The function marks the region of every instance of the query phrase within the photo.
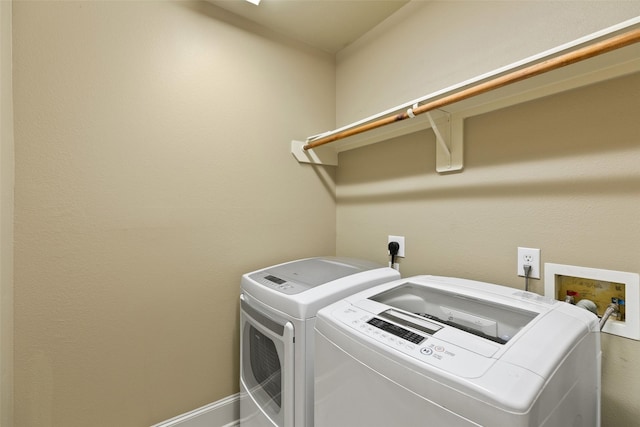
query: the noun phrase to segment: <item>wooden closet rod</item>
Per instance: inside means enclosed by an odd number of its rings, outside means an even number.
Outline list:
[[[413,116],[421,114],[453,103],[458,102],[507,85],[593,57],[620,48],[633,44],[640,41],[640,28],[627,32],[541,62],[476,85],[436,100],[424,104],[412,109]],[[304,151],[345,138],[410,118],[406,111],[395,115],[385,117],[315,140],[303,146]]]

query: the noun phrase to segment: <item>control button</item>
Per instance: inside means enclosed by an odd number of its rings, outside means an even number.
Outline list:
[[[427,356],[432,354],[433,352],[433,350],[429,348],[424,347],[420,349],[420,351],[423,355],[427,355]]]
[[[446,349],[442,346],[435,346],[434,350],[438,352],[442,352]]]

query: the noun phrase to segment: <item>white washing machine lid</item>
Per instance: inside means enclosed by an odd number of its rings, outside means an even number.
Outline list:
[[[599,351],[598,317],[578,307],[517,289],[464,279],[430,276],[415,276],[361,291],[318,311],[315,330],[329,340],[337,343],[357,360],[371,360],[388,370],[385,374],[391,378],[392,360],[414,381],[417,373],[434,379],[434,396],[443,384],[483,401],[491,401],[495,407],[514,412],[526,411],[544,386],[555,375],[565,378],[580,371],[557,371],[558,366],[579,343],[586,343],[585,359],[595,360]]]
[[[400,278],[399,274],[396,270],[368,261],[348,258],[330,257],[316,257],[293,261],[269,267],[243,275],[241,282],[241,290],[267,305],[286,314],[302,319],[315,315],[318,309],[324,306],[368,287]]]

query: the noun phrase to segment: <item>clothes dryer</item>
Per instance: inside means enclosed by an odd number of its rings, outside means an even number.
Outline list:
[[[313,427],[313,383],[314,349],[313,332],[317,310],[353,293],[379,284],[398,279],[400,275],[396,270],[366,261],[332,257],[319,257],[292,261],[245,274],[241,278],[240,313],[240,422],[241,427]]]
[[[598,320],[595,315],[576,306],[512,288],[462,279],[428,276],[418,276],[378,286],[355,294],[320,310],[316,322],[315,427],[381,427],[396,426],[499,427],[596,427],[600,425],[600,376],[601,356]]]

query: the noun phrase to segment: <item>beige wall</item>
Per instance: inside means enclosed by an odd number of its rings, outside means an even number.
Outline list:
[[[440,1],[414,0],[363,37],[337,54],[336,88],[337,104],[337,125],[345,125],[523,59],[640,15],[640,2],[635,1]]]
[[[640,154],[640,74],[636,74],[465,120],[465,170],[461,173],[439,176],[435,171],[435,140],[430,130],[340,154],[337,182],[337,254],[345,256],[359,256],[385,262],[387,234],[405,235],[407,257],[401,260],[402,275],[429,274],[458,276],[523,288],[524,281],[516,276],[516,246],[541,247],[542,261],[635,272],[640,272],[640,221],[638,215],[640,195],[640,173],[637,165]],[[371,81],[382,80],[386,64],[393,63],[400,74],[409,70],[419,80],[448,71],[456,77],[466,73],[464,59],[491,57],[494,51],[482,50],[483,55],[473,55],[463,49],[440,54],[453,56],[458,65],[438,62],[443,69],[433,70],[430,61],[420,55],[410,59],[388,48],[390,43],[400,45],[404,34],[428,31],[429,24],[417,29],[417,15],[412,13],[405,26],[395,26],[342,54],[337,70],[339,122],[355,120],[357,111],[367,109],[367,97],[373,104],[390,100],[394,88],[409,93],[411,84],[399,77],[383,88],[372,82],[375,92],[357,87],[364,84],[355,74]],[[640,394],[640,342],[606,335],[603,339],[603,426],[636,425],[640,413],[635,397]],[[581,14],[583,26],[572,32],[589,32],[605,21],[620,21],[640,13],[638,3],[622,6],[628,16],[592,3],[586,6],[597,14]],[[568,41],[549,29],[533,42],[536,46]],[[453,25],[460,8],[475,7],[476,2],[451,2],[449,22]],[[537,25],[515,20],[509,27],[486,31],[507,35],[514,30]],[[424,94],[417,82],[410,96],[389,105],[377,105],[376,112]],[[470,19],[465,21],[470,26],[466,40],[485,35]],[[342,89],[353,83],[355,88],[346,89],[352,102],[341,106],[347,97]],[[542,292],[542,281],[533,280],[533,291]],[[505,23],[498,9],[493,10],[496,23]],[[438,1],[433,10],[447,9],[447,5]],[[504,58],[517,56],[512,45]],[[539,6],[531,4],[533,17]],[[474,40],[475,48],[484,45]]]
[[[335,253],[334,171],[297,164],[289,153],[289,140],[334,127],[334,58],[286,41],[236,19],[209,4],[185,2],[21,1],[14,3],[14,66],[16,173],[15,232],[15,427],[137,427],[150,425],[238,392],[238,299],[240,273],[297,257]]]
[[[0,1],[0,181],[0,426],[12,427],[13,352],[13,196],[14,174],[13,112],[12,98],[11,37],[12,28],[11,13],[13,4],[9,1]]]
[[[384,249],[377,249],[390,232],[407,235],[408,257],[402,261],[402,274],[448,274],[522,286],[514,271],[516,245],[541,247],[542,260],[639,272],[638,169],[637,93],[640,78],[634,76],[467,120],[466,169],[460,174],[437,176],[434,171],[433,138],[429,131],[341,154],[336,225],[333,170],[297,164],[288,152],[288,140],[334,128],[335,104],[339,123],[349,122],[639,14],[638,2],[518,2],[517,9],[509,2],[417,2],[339,55],[335,78],[333,59],[242,22],[204,2],[18,2],[13,6],[16,173],[15,236],[15,427],[146,426],[236,392],[238,375],[237,302],[239,275],[244,271],[298,256],[332,253],[337,240],[337,253],[386,261]],[[639,415],[631,396],[638,395],[640,343],[604,336],[604,425],[632,425]],[[6,160],[11,148],[2,111],[2,243],[11,231]],[[2,255],[2,292],[10,292],[10,262],[6,251]],[[1,85],[4,104],[8,77],[3,43]],[[0,356],[4,369],[11,356],[4,332]],[[6,332],[9,300],[2,294],[2,329]],[[6,3],[2,1],[2,42],[6,41]],[[5,392],[1,416],[7,417]]]

